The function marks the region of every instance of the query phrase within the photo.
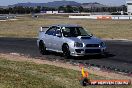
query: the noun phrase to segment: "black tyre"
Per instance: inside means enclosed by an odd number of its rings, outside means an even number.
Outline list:
[[[70,54],[69,46],[66,44],[64,45],[63,45],[62,49],[64,57],[64,58],[69,59],[71,57]]]
[[[44,43],[42,42],[40,42],[39,45],[39,50],[42,55],[46,55],[47,53],[46,47]]]

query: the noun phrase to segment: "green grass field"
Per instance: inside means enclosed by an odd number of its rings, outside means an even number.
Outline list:
[[[0,36],[9,37],[37,37],[40,25],[41,26],[45,26],[55,24],[77,24],[82,26],[89,30],[92,33],[96,36],[102,38],[109,38],[113,39],[117,38],[122,39],[132,39],[132,20],[98,20],[80,19],[69,19],[65,16],[63,17],[50,15],[48,16],[41,16],[40,18],[34,19],[29,16],[24,17],[20,18],[17,18],[20,20],[14,21],[0,21]],[[60,19],[61,18],[63,19]]]
[[[5,60],[5,59],[0,57],[0,88],[83,88],[80,84],[79,82],[80,72],[73,70],[66,69],[58,67],[42,64],[38,64],[31,62],[23,62],[13,61]],[[96,86],[98,88],[131,88],[131,86]],[[107,79],[99,76],[91,75],[90,73],[90,79]],[[87,88],[95,88],[95,86],[88,86]]]

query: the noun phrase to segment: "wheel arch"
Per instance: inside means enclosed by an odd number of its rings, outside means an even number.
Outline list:
[[[43,40],[40,40],[39,43],[40,45],[40,43],[44,43]]]
[[[69,47],[68,43],[63,43],[62,48],[62,52],[64,48],[64,46],[68,45]]]
[[[46,44],[45,43],[43,40],[40,40],[38,43],[38,44],[40,47],[40,43]]]

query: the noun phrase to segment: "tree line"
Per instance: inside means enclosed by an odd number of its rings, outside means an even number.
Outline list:
[[[36,13],[40,13],[42,11],[58,11],[66,13],[70,13],[85,12],[117,12],[122,11],[126,12],[127,11],[127,7],[124,5],[117,7],[98,7],[84,8],[82,6],[74,7],[76,6],[72,6],[66,5],[68,6],[61,6],[57,8],[47,7],[43,7],[39,6],[35,7],[25,7],[19,6],[11,7],[4,9],[5,8],[0,8],[0,14],[25,14]]]

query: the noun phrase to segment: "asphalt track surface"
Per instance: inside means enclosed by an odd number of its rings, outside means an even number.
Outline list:
[[[38,59],[45,59],[53,61],[55,60],[59,60],[65,63],[65,62],[69,62],[74,64],[79,63],[84,64],[89,66],[93,66],[105,69],[108,69],[112,71],[122,72],[132,74],[132,42],[117,40],[119,41],[113,40],[115,41],[110,40],[105,41],[105,42],[107,46],[107,53],[105,57],[95,55],[82,57],[77,58],[65,59],[64,59],[62,54],[52,52],[48,55],[44,55],[44,56],[40,54],[38,48],[36,44],[36,38],[11,38],[1,37],[0,40],[0,53],[18,53],[22,55],[24,55]]]

